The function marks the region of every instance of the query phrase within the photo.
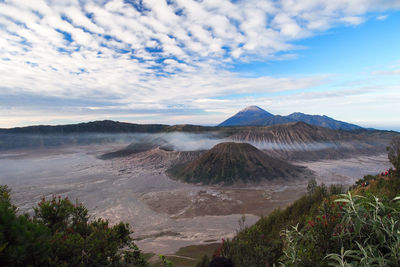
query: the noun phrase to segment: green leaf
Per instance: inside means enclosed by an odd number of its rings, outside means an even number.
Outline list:
[[[1,252],[7,247],[8,243],[7,241],[6,243],[1,246],[0,247],[0,252]]]
[[[352,202],[348,199],[337,199],[333,202],[343,202],[347,203]]]

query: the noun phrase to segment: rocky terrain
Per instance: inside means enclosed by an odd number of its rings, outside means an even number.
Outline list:
[[[172,180],[165,174],[166,169],[178,163],[188,162],[200,157],[205,152],[168,151],[157,148],[123,157],[104,160],[97,158],[103,154],[121,149],[127,146],[122,144],[108,145],[72,146],[57,149],[19,150],[0,153],[0,183],[9,185],[12,190],[12,197],[20,212],[30,212],[43,196],[61,195],[83,202],[91,213],[92,218],[99,217],[107,218],[113,223],[120,221],[128,222],[135,231],[134,235],[140,248],[146,252],[165,253],[173,253],[181,247],[197,244],[206,244],[210,240],[218,241],[222,238],[232,237],[238,227],[238,221],[245,213],[247,225],[255,223],[261,215],[267,214],[277,207],[283,207],[294,201],[306,191],[307,179],[278,179],[257,184],[237,184],[233,186],[193,185]],[[342,160],[327,160],[320,162],[300,162],[295,164],[304,165],[314,171],[318,182],[351,184],[361,176],[369,173],[376,174],[389,166],[386,154]]]
[[[91,213],[92,218],[101,217],[108,219],[113,223],[124,221],[129,223],[135,231],[134,235],[140,248],[146,252],[173,253],[183,246],[202,244],[233,236],[238,226],[238,220],[245,214],[247,224],[254,224],[259,217],[267,214],[277,207],[283,207],[294,201],[305,192],[309,176],[315,176],[318,182],[350,184],[366,174],[375,174],[389,167],[385,149],[396,132],[364,130],[352,131],[334,130],[298,122],[262,127],[206,127],[191,125],[139,125],[105,121],[77,125],[55,126],[40,126],[0,130],[0,184],[8,184],[12,190],[13,201],[19,208],[19,212],[30,212],[43,196],[61,195],[83,202]],[[182,180],[170,179],[166,171],[177,166],[181,166],[176,169]]]
[[[346,158],[363,155],[372,155],[386,152],[386,147],[390,141],[397,133],[393,132],[375,131],[367,131],[353,132],[331,129],[307,124],[303,122],[295,122],[286,124],[263,127],[243,127],[228,138],[236,142],[247,142],[266,152],[273,157],[289,160],[297,160],[310,161],[324,159],[333,159]]]
[[[208,151],[202,154],[199,158],[184,165],[177,165],[168,170],[169,175],[173,178],[181,180],[185,182],[193,183],[212,184],[218,184],[251,183],[259,182],[264,180],[285,179],[290,179],[296,177],[312,176],[312,172],[307,172],[304,168],[290,164],[282,160],[276,159],[269,156],[248,143],[243,143],[225,142],[217,145]]]

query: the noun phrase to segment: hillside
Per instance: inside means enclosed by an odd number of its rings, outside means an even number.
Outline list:
[[[276,115],[275,116],[265,119],[256,120],[251,123],[252,125],[257,126],[268,126],[280,124],[284,124],[294,122],[296,122],[296,120],[284,116]]]
[[[157,124],[139,124],[127,123],[115,121],[107,120],[102,121],[96,121],[84,123],[61,125],[52,126],[48,125],[29,126],[25,127],[19,127],[7,129],[0,129],[0,133],[25,134],[60,134],[83,133],[139,133],[157,133],[162,131],[168,127],[167,125]]]
[[[295,122],[286,124],[263,127],[243,127],[229,137],[230,140],[237,142],[247,142],[252,144],[262,150],[275,157],[287,160],[309,160],[332,159],[362,155],[385,153],[386,147],[394,135],[399,134],[394,132],[370,131],[363,130],[355,132],[336,130],[310,125],[303,122]]]
[[[35,126],[7,129],[0,129],[0,151],[4,150],[40,148],[52,148],[71,145],[82,145],[116,143],[142,143],[109,153],[103,157],[108,158],[125,156],[159,147],[165,150],[182,150],[186,151],[210,149],[216,143],[229,141],[250,143],[273,157],[285,160],[306,160],[333,159],[363,155],[374,155],[385,152],[388,144],[392,137],[400,133],[396,132],[360,129],[351,131],[337,130],[307,124],[303,122],[292,122],[283,124],[279,123],[271,126],[245,126],[215,127],[191,125],[172,125],[147,124],[142,125],[112,121],[97,121],[86,123],[52,126]],[[273,116],[266,120],[274,123],[289,121],[284,116]],[[210,144],[199,147],[199,144]],[[254,110],[249,108],[248,112]]]
[[[301,121],[309,124],[328,128],[336,130],[355,130],[362,129],[362,127],[352,124],[336,120],[327,116],[323,115],[324,116],[316,115],[310,115],[298,112],[295,112],[285,117],[296,121]]]
[[[292,165],[284,161],[275,159],[267,155],[250,144],[244,143],[239,143],[228,142],[222,143],[215,146],[210,150],[201,155],[201,157],[194,161],[184,165],[178,165],[168,170],[169,175],[173,178],[185,181],[191,183],[216,184],[232,184],[238,182],[259,182],[263,180],[270,180],[280,178],[287,178],[296,177],[310,173],[302,167]]]
[[[297,143],[304,143],[323,142],[334,141],[340,139],[346,139],[352,136],[350,133],[346,132],[335,131],[330,129],[314,126],[301,122],[296,122],[280,125],[276,125],[265,127],[247,127],[240,130],[234,135],[229,137],[235,140],[256,143],[280,143],[284,144]]]
[[[157,146],[156,142],[145,141],[143,142],[137,143],[133,143],[129,145],[125,148],[115,151],[106,153],[100,156],[99,158],[104,160],[116,158],[129,156],[134,154],[143,152],[151,150],[157,147]]]
[[[398,228],[400,203],[392,200],[400,194],[400,177],[392,173],[388,175],[366,176],[358,181],[347,194],[342,186],[338,185],[327,188],[323,184],[319,186],[314,182],[309,182],[308,193],[284,209],[277,209],[269,215],[260,219],[255,225],[243,228],[233,239],[224,241],[218,251],[224,256],[231,259],[237,267],[258,266],[270,266],[280,263],[284,263],[289,266],[379,266],[378,262],[382,262],[382,266],[399,266],[398,249],[400,237],[398,231],[394,230]],[[342,260],[343,265],[338,264],[338,259]]]
[[[212,127],[193,125],[173,125],[173,126],[158,124],[137,124],[120,122],[116,121],[105,120],[103,121],[96,121],[84,123],[51,126],[49,125],[44,125],[12,128],[8,129],[0,129],[0,150],[6,150],[32,148],[43,148],[56,147],[68,145],[83,145],[113,143],[128,143],[140,138],[146,144],[139,144],[134,147],[128,147],[105,156],[106,157],[116,157],[129,155],[140,150],[145,151],[144,147],[151,149],[158,146],[167,144],[165,140],[159,140],[150,134],[171,133],[175,132],[188,133],[201,133],[210,134],[217,133],[221,138],[232,133],[234,129],[222,129],[218,127]]]

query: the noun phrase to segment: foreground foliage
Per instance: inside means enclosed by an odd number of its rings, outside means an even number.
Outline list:
[[[281,230],[293,225],[299,224],[300,229],[306,224],[310,214],[316,214],[323,199],[333,194],[344,192],[342,186],[332,186],[328,189],[325,185],[317,186],[314,181],[311,181],[308,194],[304,196],[283,210],[278,209],[272,212],[269,216],[261,218],[256,224],[250,227],[242,227],[235,237],[231,240],[227,240],[222,244],[220,254],[233,260],[236,266],[260,266],[264,267],[278,262],[280,257],[282,257],[284,244],[280,236]]]
[[[400,136],[397,136],[393,138],[391,142],[387,148],[388,152],[388,158],[394,167],[398,175],[400,175]]]
[[[220,253],[233,260],[236,266],[372,266],[400,266],[400,197],[395,197],[400,195],[400,177],[389,171],[389,175],[368,175],[361,179],[345,195],[341,186],[333,186],[328,189],[323,185],[317,186],[315,181],[310,181],[307,194],[283,210],[276,210],[268,216],[260,219],[254,226],[242,228],[232,240],[228,240],[222,243]]]
[[[400,208],[398,201],[400,197],[396,198],[392,201],[383,201],[372,195],[364,196],[354,196],[349,192],[338,199],[325,201],[319,215],[311,219],[306,227],[301,230],[297,226],[293,226],[289,229],[283,231],[285,244],[284,255],[281,260],[284,266],[395,266],[400,266],[400,234],[399,230]]]
[[[120,223],[111,227],[108,221],[101,219],[90,221],[87,209],[80,203],[73,204],[68,198],[53,197],[47,201],[44,197],[34,210],[34,216],[18,215],[16,207],[11,204],[10,197],[10,191],[7,186],[0,186],[0,262],[2,266],[148,266],[142,255],[130,236],[131,232],[128,224]]]

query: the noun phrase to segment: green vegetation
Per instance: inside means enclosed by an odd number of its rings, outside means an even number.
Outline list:
[[[266,217],[261,218],[256,224],[250,227],[241,227],[234,239],[224,241],[217,253],[233,260],[236,266],[363,266],[400,266],[400,178],[397,163],[399,153],[394,157],[388,156],[396,170],[390,170],[379,175],[367,175],[361,179],[344,194],[344,188],[340,186],[332,186],[328,188],[322,184],[318,186],[314,180],[310,180],[307,194],[283,210],[276,210]],[[396,143],[392,141],[391,146]]]
[[[151,264],[150,263],[150,267],[156,267],[163,266],[170,263],[177,267],[208,267],[208,264],[214,254],[215,250],[219,248],[220,244],[218,243],[210,243],[212,244],[200,245],[192,245],[181,248],[173,255],[164,255],[165,261],[161,258]]]
[[[400,266],[400,234],[398,230],[400,215],[400,205],[397,198],[392,201],[381,200],[370,194],[366,196],[354,196],[350,192],[340,195],[338,199],[325,200],[320,214],[309,220],[308,225],[299,230],[298,226],[291,227],[283,232],[284,242],[284,255],[280,260],[284,266],[380,266]]]
[[[141,253],[130,237],[131,232],[128,224],[120,223],[111,227],[108,221],[101,219],[89,221],[88,210],[80,203],[73,204],[68,198],[53,197],[47,201],[44,197],[34,210],[34,216],[18,215],[16,207],[11,204],[10,197],[10,191],[7,186],[0,186],[0,263],[4,266],[148,266]]]
[[[280,237],[282,230],[298,223],[300,228],[304,227],[307,223],[309,216],[317,214],[321,203],[325,198],[330,196],[334,193],[343,191],[342,187],[338,186],[332,186],[329,188],[323,185],[320,186],[316,186],[310,190],[308,194],[304,196],[283,210],[277,209],[268,216],[261,218],[254,226],[242,228],[232,240],[227,240],[222,244],[221,251],[222,255],[233,260],[236,266],[265,266],[268,264],[278,263],[280,258],[284,255],[283,250],[284,245],[283,241]]]
[[[387,147],[388,153],[388,158],[389,160],[393,165],[395,169],[396,171],[397,169],[397,174],[400,174],[400,136],[397,136],[393,138],[388,148]]]
[[[254,226],[244,228],[244,219],[240,223],[240,229],[233,239],[224,241],[220,244],[210,244],[206,246],[192,246],[183,248],[174,255],[160,257],[157,266],[207,266],[212,257],[220,255],[231,259],[237,267],[243,266],[250,267],[279,265],[288,266],[400,266],[400,195],[399,154],[400,141],[395,137],[388,148],[389,158],[395,169],[378,175],[366,175],[344,194],[344,188],[339,185],[326,186],[317,184],[312,178],[307,187],[308,193],[283,210],[277,209],[268,216],[261,218]],[[145,257],[132,240],[129,225],[122,222],[113,226],[103,219],[89,220],[87,209],[80,203],[73,204],[68,198],[53,197],[47,201],[44,197],[34,210],[34,216],[20,215],[10,199],[10,189],[4,185],[0,185],[0,264],[6,266],[148,266],[146,259],[152,256]],[[246,146],[247,152],[246,157],[258,158],[258,153]],[[230,151],[225,158],[232,156],[231,150],[221,143],[223,153]],[[244,160],[239,154],[232,154],[240,161]]]
[[[394,196],[400,195],[400,177],[366,176],[357,183],[361,184],[366,180],[370,181],[368,188],[357,186],[346,194],[340,194],[344,189],[339,186],[332,186],[328,189],[323,185],[317,186],[311,181],[309,187],[309,193],[298,200],[283,210],[276,210],[268,216],[260,219],[254,226],[242,228],[234,238],[223,242],[220,251],[222,255],[233,260],[236,266],[266,266],[270,265],[301,266],[400,266],[400,233],[398,229],[400,220],[400,204]]]

